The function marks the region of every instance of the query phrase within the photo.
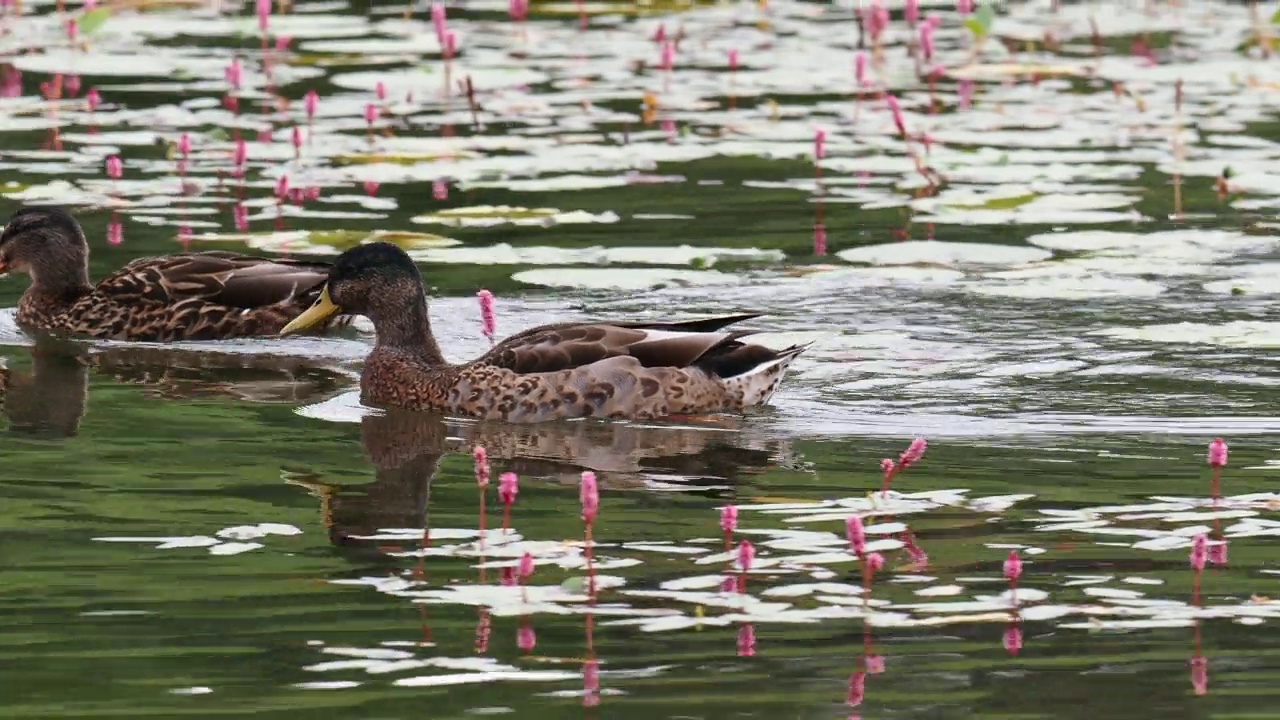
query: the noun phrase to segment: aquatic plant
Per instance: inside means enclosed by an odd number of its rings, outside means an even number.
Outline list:
[[[482,333],[489,341],[491,345],[494,343],[496,328],[496,323],[494,311],[494,295],[488,289],[481,289],[477,294],[480,306]]]
[[[503,532],[506,533],[508,529],[511,508],[518,494],[518,477],[516,473],[512,472],[505,472],[500,476],[499,497],[504,507],[503,522]]]

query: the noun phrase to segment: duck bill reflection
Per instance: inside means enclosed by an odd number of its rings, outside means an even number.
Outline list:
[[[281,336],[293,334],[321,324],[329,318],[340,312],[341,308],[331,301],[327,283],[322,289],[319,297],[313,305],[300,315],[285,326],[280,332]]]

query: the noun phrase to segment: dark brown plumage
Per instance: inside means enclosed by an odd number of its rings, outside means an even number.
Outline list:
[[[507,339],[476,360],[459,366],[446,362],[431,331],[424,288],[415,265],[403,251],[388,243],[369,243],[339,255],[315,305],[283,330],[285,334],[323,322],[338,312],[369,316],[377,333],[377,344],[367,359],[361,377],[362,399],[369,404],[522,422],[581,417],[641,418],[740,411],[767,403],[788,366],[808,345],[796,345],[780,351],[742,342],[748,331],[727,331],[723,328],[759,314],[743,314],[680,322],[563,323],[532,328]]]
[[[88,244],[78,223],[64,209],[54,206],[28,206],[13,214],[0,237],[0,275],[15,271],[31,275],[32,283],[19,302],[16,322],[25,329],[104,339],[143,341],[203,340],[274,335],[315,301],[331,267],[324,263],[259,257],[223,251],[189,253],[136,260],[92,287],[88,274]],[[317,330],[347,324],[350,316],[333,318]]]

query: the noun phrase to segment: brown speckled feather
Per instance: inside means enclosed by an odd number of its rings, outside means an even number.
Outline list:
[[[609,324],[567,325],[525,333],[507,340],[471,364],[440,367],[402,349],[378,346],[367,360],[362,377],[362,398],[372,404],[436,411],[510,422],[531,422],[582,417],[646,419],[677,415],[737,412],[767,403],[787,367],[808,345],[794,346],[780,352],[739,342],[742,332],[705,332],[655,331]],[[727,375],[717,370],[741,364],[740,372]]]

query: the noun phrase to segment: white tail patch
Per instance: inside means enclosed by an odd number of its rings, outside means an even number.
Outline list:
[[[757,407],[768,403],[782,380],[786,370],[796,358],[814,343],[810,342],[802,345],[797,345],[782,351],[776,359],[762,364],[746,372],[723,381],[725,387],[732,392],[742,394],[742,408]]]

